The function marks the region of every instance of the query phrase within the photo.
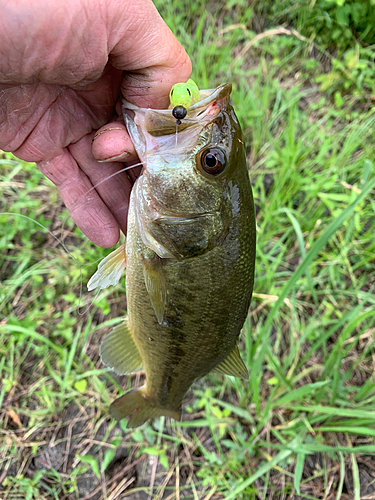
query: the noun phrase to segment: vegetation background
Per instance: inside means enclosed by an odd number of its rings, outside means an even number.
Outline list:
[[[234,83],[233,102],[244,129],[249,167],[256,201],[258,242],[255,293],[240,347],[251,373],[249,382],[213,374],[197,382],[188,396],[183,422],[175,423],[163,418],[129,432],[124,421],[117,425],[108,415],[108,404],[127,387],[139,385],[141,376],[116,377],[99,362],[98,349],[101,338],[126,310],[124,280],[116,289],[103,292],[90,308],[93,297],[86,292],[86,283],[96,268],[93,263],[109,252],[91,244],[70,221],[54,187],[32,166],[3,153],[0,164],[0,216],[0,499],[114,500],[119,499],[323,499],[327,500],[375,498],[375,364],[374,343],[375,321],[375,175],[374,123],[375,79],[374,53],[375,35],[375,0],[270,1],[266,0],[156,1],[157,8],[192,57],[195,79],[201,88],[209,88],[228,80]],[[69,256],[44,227],[63,240],[70,252]]]

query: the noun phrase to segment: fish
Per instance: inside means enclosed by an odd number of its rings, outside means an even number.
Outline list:
[[[249,309],[253,289],[256,243],[254,204],[241,128],[230,101],[231,84],[224,84],[210,90],[200,90],[198,102],[188,107],[186,116],[179,126],[176,139],[176,122],[171,110],[157,110],[140,108],[125,101],[123,105],[124,119],[133,144],[144,167],[131,192],[126,242],[104,259],[88,283],[89,290],[117,284],[126,266],[127,315],[104,339],[99,350],[102,362],[121,376],[145,370],[145,384],[118,397],[110,406],[110,414],[117,420],[128,418],[127,428],[138,427],[151,418],[166,416],[180,421],[184,398],[194,381],[211,372],[247,378],[248,371],[240,356],[237,343]]]

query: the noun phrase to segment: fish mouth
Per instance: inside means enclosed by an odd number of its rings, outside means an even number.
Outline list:
[[[199,101],[187,109],[187,114],[180,125],[176,125],[176,120],[172,113],[172,109],[158,109],[140,108],[123,99],[122,108],[125,123],[132,141],[141,160],[147,163],[147,159],[155,155],[169,156],[169,155],[189,153],[196,144],[203,128],[210,124],[228,105],[232,87],[228,82],[213,89],[201,90]]]

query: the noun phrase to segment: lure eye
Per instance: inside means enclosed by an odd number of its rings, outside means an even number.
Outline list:
[[[225,169],[226,163],[224,154],[221,150],[217,149],[209,149],[204,151],[200,159],[203,170],[207,173],[211,175],[217,175],[221,173]]]
[[[176,120],[181,120],[186,117],[187,112],[186,108],[182,106],[177,106],[173,108],[172,113],[172,114]]]

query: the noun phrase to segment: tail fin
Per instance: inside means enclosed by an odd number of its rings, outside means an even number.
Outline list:
[[[110,406],[110,412],[113,418],[120,420],[131,415],[127,427],[130,428],[135,428],[145,423],[148,419],[163,416],[168,416],[173,418],[176,420],[180,420],[181,416],[181,409],[174,411],[160,408],[153,406],[149,400],[145,396],[145,386],[130,391],[124,395],[116,399]]]

